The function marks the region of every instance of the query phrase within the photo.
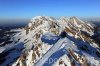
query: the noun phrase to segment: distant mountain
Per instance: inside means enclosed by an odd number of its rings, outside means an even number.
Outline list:
[[[100,21],[100,17],[89,17],[85,18],[82,18],[82,20],[91,21]]]
[[[4,19],[6,20],[2,19],[2,21],[0,18],[0,27],[18,27],[22,26],[22,27],[28,24],[29,22],[28,18],[27,20],[25,19],[20,20],[22,19],[19,20],[18,18],[18,20],[16,19],[8,19],[10,20],[6,19],[8,20]]]
[[[62,17],[58,19],[52,18],[54,17],[40,16],[36,16],[30,20],[30,23],[23,28],[22,28],[21,32],[18,33],[12,37],[10,39],[14,41],[0,54],[0,65],[3,66],[99,66],[100,62],[100,50],[98,44],[93,40],[95,39],[91,38],[94,34],[95,27],[90,24],[91,23],[85,22],[81,20],[76,17],[69,17],[71,18]]]

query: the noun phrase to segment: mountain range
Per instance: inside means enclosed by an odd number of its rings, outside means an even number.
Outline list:
[[[3,48],[4,48],[0,54],[0,66],[99,66],[100,64],[100,48],[99,43],[93,39],[98,37],[95,37],[95,28],[93,24],[86,22],[85,22],[74,16],[72,17],[62,17],[58,19],[54,18],[55,17],[41,16],[36,16],[30,20],[30,23],[23,28],[20,29],[20,32],[19,32],[12,36],[11,36],[10,40],[13,42],[11,42],[7,45],[0,47],[0,51],[2,47]],[[99,37],[98,39],[95,40],[99,40]],[[2,43],[4,43],[3,41]]]

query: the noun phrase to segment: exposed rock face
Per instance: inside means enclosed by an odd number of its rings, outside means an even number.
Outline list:
[[[16,37],[14,38],[15,46],[20,44],[21,42],[22,48],[19,46],[16,47],[16,49],[9,53],[6,57],[8,56],[9,57],[11,53],[12,54],[13,54],[15,50],[16,52],[14,55],[18,52],[20,52],[17,57],[15,61],[13,57],[12,58],[13,60],[10,59],[11,61],[7,62],[9,59],[8,57],[5,62],[1,63],[2,66],[10,64],[8,65],[13,66],[76,66],[78,63],[81,66],[89,66],[94,64],[97,65],[99,65],[99,60],[94,58],[99,58],[100,60],[99,54],[100,54],[98,50],[95,48],[98,48],[99,47],[95,45],[97,44],[91,38],[94,32],[94,28],[88,23],[86,23],[75,17],[68,18],[64,17],[60,18],[61,19],[57,19],[50,17],[42,16],[38,16],[33,18],[32,18],[30,23],[25,27],[23,31],[13,37]],[[48,59],[53,58],[52,59],[56,58],[56,61],[50,64],[44,63],[40,65],[38,65],[39,61],[45,57],[45,56],[49,56],[45,54],[47,54],[51,55]],[[41,41],[41,37],[46,34],[47,34],[47,37],[43,37],[46,39],[50,40],[52,37],[52,36],[55,37],[51,40],[55,40],[57,37],[54,36],[59,36],[60,38],[55,44],[51,44],[47,43]],[[60,33],[64,31],[66,34],[67,35],[62,38]],[[91,62],[91,57],[93,57],[94,63]],[[50,33],[54,34],[51,36],[48,36],[49,34]],[[54,49],[58,51],[53,52]],[[69,48],[71,49],[66,49],[66,47]],[[66,38],[66,40],[62,39],[65,38]],[[57,46],[58,48],[58,49],[56,48]],[[48,62],[50,60],[46,61]],[[98,64],[95,64],[96,62]],[[48,52],[50,51],[51,53]],[[60,44],[61,42],[61,46]],[[59,44],[59,48],[58,46]],[[59,41],[60,40],[62,41]]]
[[[56,34],[60,33],[59,32],[58,26],[59,27],[57,24],[57,21],[53,18],[46,17],[38,16],[38,18],[34,18],[31,20],[31,24],[30,22],[26,28],[26,34],[30,32],[28,31],[31,31],[38,27],[38,26],[42,25],[43,27],[43,24],[47,26],[44,26],[45,30],[52,32]],[[33,20],[33,21],[32,22],[32,20]],[[47,29],[46,30],[46,28],[47,28]]]
[[[62,21],[59,21],[63,23],[62,25],[63,27],[64,29],[63,30],[75,37],[75,38],[89,42],[90,42],[93,40],[89,38],[91,38],[91,37],[94,33],[94,28],[88,23],[86,23],[75,17],[70,17],[72,18],[68,19],[65,17],[64,17],[60,19]],[[62,23],[60,23],[60,24],[61,24]],[[64,25],[65,26],[63,26],[63,25]]]

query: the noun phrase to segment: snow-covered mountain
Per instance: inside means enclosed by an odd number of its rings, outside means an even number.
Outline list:
[[[0,55],[0,66],[99,66],[100,64],[100,50],[98,46],[92,38],[91,40],[91,36],[94,35],[94,28],[91,24],[84,22],[76,17],[69,17],[71,18],[62,17],[58,19],[52,18],[54,17],[41,16],[37,16],[31,19],[29,24],[24,28],[22,30],[20,33],[18,33],[11,38],[13,41],[10,47],[7,47]]]

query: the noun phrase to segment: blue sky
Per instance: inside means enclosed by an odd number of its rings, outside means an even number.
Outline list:
[[[62,16],[70,16],[85,17],[100,17],[100,0],[0,0],[0,16],[1,20],[3,18],[9,18],[7,19],[12,18],[12,19],[15,18],[32,18],[32,17],[40,15],[47,16],[61,17]]]

